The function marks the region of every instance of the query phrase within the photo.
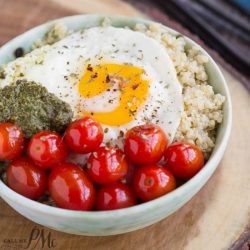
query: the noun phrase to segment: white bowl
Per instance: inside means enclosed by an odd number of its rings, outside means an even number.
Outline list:
[[[223,122],[219,127],[215,147],[210,158],[202,170],[190,180],[172,192],[157,199],[129,208],[111,211],[95,212],[74,211],[62,209],[45,205],[26,198],[13,191],[0,180],[0,196],[13,208],[18,212],[29,219],[37,223],[53,229],[69,233],[83,235],[96,235],[94,236],[120,234],[142,228],[152,224],[168,216],[184,205],[187,202],[200,190],[214,172],[223,156],[228,140],[231,128],[232,116],[231,100],[226,82],[219,68],[212,58],[198,45],[188,38],[185,38],[188,44],[198,46],[202,52],[209,57],[209,62],[207,63],[206,68],[209,78],[209,82],[213,85],[215,92],[220,93],[226,97],[226,101],[223,108],[224,114],[224,118]],[[89,27],[99,26],[105,16],[98,15],[79,15],[59,19],[44,24],[34,28],[10,41],[0,49],[0,65],[14,59],[13,52],[16,48],[21,47],[28,51],[35,40],[42,37],[46,31],[50,29],[54,23],[61,22],[71,29],[76,30]],[[151,21],[127,17],[114,17],[110,17],[112,25],[119,27],[129,26],[131,27],[138,23],[151,24]],[[166,27],[164,28],[174,34],[179,34],[175,31]]]

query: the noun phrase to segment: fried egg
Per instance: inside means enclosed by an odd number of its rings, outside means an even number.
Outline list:
[[[158,124],[168,136],[171,142],[179,125],[183,108],[182,90],[173,64],[165,48],[158,42],[142,33],[123,28],[107,27],[94,27],[71,34],[53,45],[48,45],[34,51],[8,64],[4,67],[6,78],[0,81],[0,87],[4,86],[15,80],[24,78],[40,83],[62,100],[70,104],[76,119],[83,116],[92,116],[102,124],[105,132],[104,142],[121,145],[122,135],[129,129],[135,126],[149,122]]]

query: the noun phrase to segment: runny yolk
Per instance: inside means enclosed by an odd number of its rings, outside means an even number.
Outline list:
[[[119,99],[119,104],[116,108],[109,112],[94,112],[94,113],[84,110],[83,112],[85,115],[92,116],[101,123],[106,125],[117,126],[131,122],[134,118],[139,108],[146,99],[148,95],[149,81],[142,78],[143,74],[143,69],[131,65],[115,64],[105,64],[93,66],[89,64],[86,69],[84,75],[81,80],[79,84],[79,93],[85,98],[91,98],[104,92],[111,96],[109,91],[119,91],[120,96]],[[108,102],[112,102],[111,98]]]

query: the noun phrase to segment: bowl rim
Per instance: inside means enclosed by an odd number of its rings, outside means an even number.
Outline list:
[[[227,103],[227,114],[224,118],[225,128],[223,132],[222,138],[220,143],[200,172],[188,181],[176,189],[171,192],[156,199],[130,207],[116,210],[106,211],[83,211],[69,210],[50,206],[27,198],[19,194],[12,190],[0,179],[0,197],[5,197],[12,202],[28,209],[33,209],[40,213],[49,214],[53,216],[64,217],[75,219],[81,218],[96,220],[108,218],[117,216],[118,217],[134,214],[140,214],[141,211],[149,211],[163,204],[173,200],[177,197],[183,197],[188,190],[191,190],[199,179],[207,179],[202,186],[203,187],[207,180],[211,176],[207,173],[212,169],[212,173],[216,169],[219,162],[223,156],[230,134],[232,125],[232,108],[231,99],[228,87],[223,75],[218,66],[209,54],[199,45],[189,38],[181,34],[189,44],[193,45],[199,48],[200,51],[208,57],[214,69],[218,74],[221,80],[221,84],[225,92]],[[30,35],[35,31],[46,27],[51,24],[71,19],[84,18],[88,19],[89,18],[109,18],[112,20],[118,20],[126,22],[131,21],[135,23],[153,24],[152,23],[160,24],[157,22],[142,18],[124,16],[118,15],[84,14],[82,15],[76,15],[59,18],[34,27],[31,29],[12,39],[0,48],[0,55],[3,50],[8,49],[8,46],[18,43],[18,39]],[[180,34],[180,33],[164,25],[163,26],[166,30],[174,34]],[[207,174],[208,178],[206,178]]]

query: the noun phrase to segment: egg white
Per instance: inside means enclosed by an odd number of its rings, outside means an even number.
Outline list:
[[[33,51],[22,58],[20,58],[8,64],[4,67],[7,77],[0,81],[0,86],[2,87],[15,80],[24,78],[28,80],[32,80],[40,83],[47,88],[49,92],[53,93],[64,101],[70,104],[76,119],[82,114],[78,110],[85,110],[91,112],[107,112],[111,111],[119,105],[120,92],[104,92],[99,95],[88,99],[81,96],[78,89],[79,82],[85,72],[86,65],[90,64],[92,65],[108,63],[123,64],[130,64],[144,69],[143,78],[149,80],[149,95],[147,99],[139,109],[134,120],[126,124],[118,126],[108,126],[103,124],[103,128],[109,128],[105,135],[104,142],[111,141],[121,146],[120,130],[125,132],[132,127],[149,121],[153,123],[158,123],[168,136],[171,143],[179,125],[183,108],[183,99],[181,86],[177,78],[175,69],[173,63],[167,53],[166,49],[154,39],[146,36],[145,34],[128,29],[111,27],[95,27],[80,31],[72,34],[58,42],[50,46],[49,45]],[[112,104],[107,101],[111,98],[115,100]]]

